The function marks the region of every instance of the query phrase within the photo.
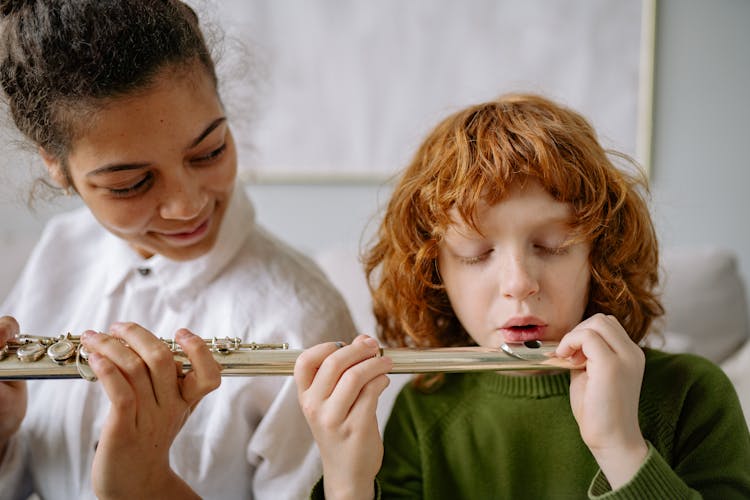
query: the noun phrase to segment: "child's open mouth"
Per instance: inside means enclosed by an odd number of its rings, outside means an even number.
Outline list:
[[[524,325],[519,325],[501,328],[505,342],[523,342],[542,339],[545,327],[537,324],[522,324]]]

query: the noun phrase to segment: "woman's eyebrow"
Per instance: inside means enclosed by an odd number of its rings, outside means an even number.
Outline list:
[[[106,173],[118,172],[119,171],[140,169],[148,166],[150,164],[144,161],[143,163],[134,163],[114,164],[110,164],[99,167],[87,173],[86,172],[86,177],[90,177]]]
[[[226,117],[220,117],[213,121],[189,146],[188,149],[196,146],[201,143],[204,139],[220,125],[226,121]]]
[[[147,162],[143,162],[139,163],[108,164],[97,168],[87,173],[86,176],[89,177],[107,173],[129,170],[133,170],[147,167],[150,164]],[[198,145],[212,132],[223,123],[226,122],[226,117],[220,117],[215,120],[192,142],[188,148],[189,149]]]

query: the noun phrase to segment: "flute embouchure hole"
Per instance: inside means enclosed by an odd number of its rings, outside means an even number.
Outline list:
[[[540,348],[542,345],[540,341],[538,340],[529,340],[531,341],[526,341],[524,342],[524,346],[528,348],[535,349]]]

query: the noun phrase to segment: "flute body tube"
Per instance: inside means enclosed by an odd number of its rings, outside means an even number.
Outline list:
[[[481,347],[421,348],[380,348],[379,356],[389,356],[394,363],[390,373],[407,373],[552,370],[580,368],[553,356],[557,344],[538,341],[520,343],[507,343],[496,349]],[[94,381],[93,373],[86,362],[87,353],[80,343],[80,338],[67,334],[56,337],[22,336],[11,342],[0,351],[0,380],[45,379],[62,379],[83,378]],[[222,370],[222,376],[292,375],[297,357],[304,351],[288,348],[288,344],[266,344],[244,343],[238,338],[214,338],[204,339]],[[177,360],[182,361],[183,373],[191,370],[190,362],[174,341],[169,339],[160,339],[167,344]]]

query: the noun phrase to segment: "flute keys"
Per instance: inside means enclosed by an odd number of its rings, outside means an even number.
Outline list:
[[[82,378],[90,382],[95,382],[97,378],[93,371],[87,362],[89,355],[88,351],[81,345],[76,351],[76,367],[79,374]]]
[[[68,340],[61,340],[56,342],[47,348],[47,356],[55,363],[61,364],[73,357],[76,351],[76,347],[74,343]]]
[[[218,338],[214,337],[211,343],[211,347],[214,352],[217,352],[225,355],[237,349],[238,345],[237,339],[230,339],[229,337],[223,338]]]
[[[538,362],[546,361],[553,357],[557,346],[557,344],[546,342],[546,343],[539,340],[531,340],[523,342],[509,342],[501,345],[501,349],[508,354],[514,357],[522,360]]]
[[[35,342],[19,346],[16,352],[18,359],[23,362],[32,362],[36,361],[40,359],[44,356],[46,349],[42,344]]]

